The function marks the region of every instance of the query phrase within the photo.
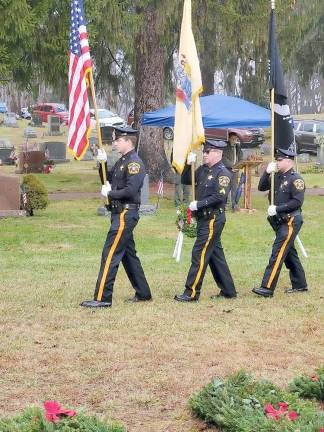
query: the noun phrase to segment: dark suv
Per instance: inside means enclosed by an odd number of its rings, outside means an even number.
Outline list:
[[[263,144],[265,140],[264,131],[262,128],[230,128],[226,129],[218,128],[205,128],[205,134],[206,138],[222,140],[228,141],[231,137],[240,143],[241,148],[253,148]],[[164,139],[169,140],[173,140],[173,127],[163,127],[163,135]]]
[[[324,121],[318,120],[295,120],[294,124],[295,132],[295,139],[298,153],[309,152],[316,153],[318,145],[316,144],[315,139],[320,135],[324,135]]]

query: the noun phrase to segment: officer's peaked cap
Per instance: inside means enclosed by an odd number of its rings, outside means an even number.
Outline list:
[[[294,159],[297,155],[296,151],[295,151],[288,149],[279,149],[281,148],[277,149],[275,157],[277,159],[281,158],[282,159],[286,158],[289,159]]]
[[[206,139],[204,146],[206,148],[214,149],[218,149],[223,150],[227,145],[227,143],[225,141],[212,139]]]
[[[126,136],[136,136],[138,131],[128,126],[124,127],[118,127],[114,126],[114,130],[113,137],[114,139],[118,139],[119,137]]]

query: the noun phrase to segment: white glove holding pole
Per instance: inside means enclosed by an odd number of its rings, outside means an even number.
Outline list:
[[[192,201],[191,203],[190,201],[189,208],[191,211],[197,211],[198,209],[197,205],[197,201]]]
[[[194,152],[190,152],[187,157],[187,163],[188,165],[192,165],[192,164],[196,163],[197,157],[197,156]]]
[[[267,210],[268,216],[275,216],[277,214],[276,207],[275,205],[270,205],[268,208],[268,212]]]
[[[266,170],[266,171],[268,174],[275,173],[278,171],[277,163],[275,162],[270,162],[267,167]]]
[[[102,162],[106,162],[107,160],[107,154],[105,150],[101,148],[99,148],[97,152],[97,161],[101,163]]]
[[[106,198],[107,198],[108,194],[111,190],[112,189],[110,184],[107,180],[106,185],[102,185],[101,190],[101,195]]]

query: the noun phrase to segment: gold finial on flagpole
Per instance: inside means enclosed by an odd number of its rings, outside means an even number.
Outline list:
[[[275,9],[275,0],[271,0],[271,9]]]

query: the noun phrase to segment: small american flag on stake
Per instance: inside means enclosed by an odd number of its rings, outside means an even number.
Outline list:
[[[71,19],[70,42],[69,77],[68,92],[69,90],[69,124],[68,147],[76,159],[81,159],[86,151],[89,144],[90,126],[90,110],[88,96],[89,76],[92,66],[84,13],[83,0],[71,0]]]
[[[157,194],[158,196],[156,205],[156,209],[158,209],[159,205],[160,198],[162,198],[163,197],[164,189],[163,175],[161,172],[161,175],[157,185]]]
[[[158,182],[157,193],[158,195],[162,197],[164,192],[164,184],[163,179],[163,175],[161,172],[161,176]]]

